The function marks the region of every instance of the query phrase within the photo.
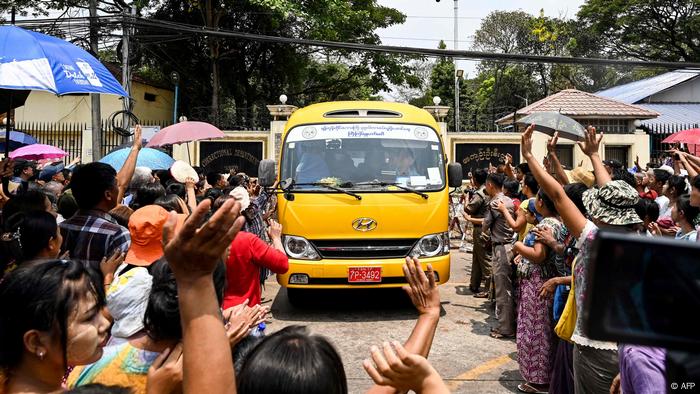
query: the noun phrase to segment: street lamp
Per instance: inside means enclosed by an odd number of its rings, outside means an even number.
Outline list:
[[[179,94],[179,88],[180,76],[178,72],[177,71],[173,71],[170,75],[171,82],[175,85],[174,110],[173,108],[173,124],[177,123],[178,104]]]

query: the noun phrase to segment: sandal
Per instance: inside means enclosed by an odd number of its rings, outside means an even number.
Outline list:
[[[478,298],[488,298],[489,294],[486,290],[485,292],[482,292],[474,294],[473,297]]]
[[[549,392],[547,391],[543,391],[539,390],[535,387],[532,385],[528,383],[523,383],[525,384],[519,384],[517,387],[518,391],[523,393],[540,394],[546,394]]]
[[[508,335],[500,333],[500,332],[495,329],[494,329],[490,331],[490,336],[495,339],[511,339],[515,337],[515,335],[513,334]]]

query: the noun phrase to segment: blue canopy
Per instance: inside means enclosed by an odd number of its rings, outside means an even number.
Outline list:
[[[48,91],[58,95],[89,93],[113,94],[126,97],[128,95],[110,72],[94,57],[84,50],[65,40],[13,26],[0,26],[0,88],[16,90],[39,90]]]
[[[33,136],[17,131],[10,131],[10,151],[24,146],[34,144],[38,142]],[[4,132],[0,136],[0,152],[5,150],[6,137]]]
[[[153,170],[162,170],[169,169],[175,161],[175,160],[166,153],[152,148],[142,148],[138,154],[136,166],[143,167],[147,167]],[[111,152],[98,161],[100,162],[108,164],[115,168],[116,172],[120,170],[124,164],[130,152],[131,148],[124,148]]]

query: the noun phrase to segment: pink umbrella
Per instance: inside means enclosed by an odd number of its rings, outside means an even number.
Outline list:
[[[662,141],[662,143],[683,143],[691,145],[696,145],[700,144],[700,128],[694,128],[680,131],[671,135]]]
[[[61,158],[67,156],[68,153],[54,146],[42,144],[33,144],[19,148],[9,153],[9,158],[16,159],[20,158],[30,160],[53,159]]]
[[[183,121],[167,127],[156,133],[151,139],[146,147],[159,147],[161,146],[185,143],[200,140],[220,138],[224,138],[225,134],[213,125],[204,122],[194,121]]]

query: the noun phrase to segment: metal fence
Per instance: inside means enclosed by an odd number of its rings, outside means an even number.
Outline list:
[[[37,139],[38,143],[55,146],[62,149],[68,153],[63,162],[68,163],[82,154],[82,138],[83,132],[87,126],[85,123],[58,123],[36,122],[17,122],[15,129],[30,135]]]
[[[225,108],[220,108],[218,114],[214,115],[211,106],[193,107],[188,117],[188,120],[195,120],[210,123],[222,130],[229,130],[236,131],[240,130],[253,131],[269,131],[270,127],[271,116],[268,110],[265,106],[257,106],[246,108],[231,109]]]
[[[83,134],[85,130],[91,127],[91,123],[80,123],[82,122],[68,123],[36,122],[19,122],[15,125],[15,129],[30,135],[37,139],[38,143],[55,146],[62,149],[69,154],[63,159],[66,164],[82,155]],[[102,125],[101,140],[102,144],[101,154],[103,156],[128,141],[122,135],[116,132],[110,120],[103,120]],[[159,126],[163,128],[171,124],[167,121],[141,121],[142,125],[147,126]],[[118,122],[115,126],[120,127],[122,123]]]
[[[682,124],[674,123],[672,124],[659,124],[648,127],[646,129],[650,136],[651,154],[652,160],[658,160],[663,156],[665,151],[669,149],[671,146],[660,142],[670,135],[683,130],[700,127],[699,123],[691,124]],[[700,147],[694,146],[690,153],[700,154]]]
[[[126,144],[130,137],[125,137],[114,130],[114,126],[118,127],[122,127],[121,121],[117,120],[113,126],[111,120],[102,120],[101,141],[101,156],[105,156],[113,150],[121,145]],[[159,126],[162,128],[169,126],[172,122],[166,121],[149,121],[141,120],[141,123],[144,127],[149,126]]]

